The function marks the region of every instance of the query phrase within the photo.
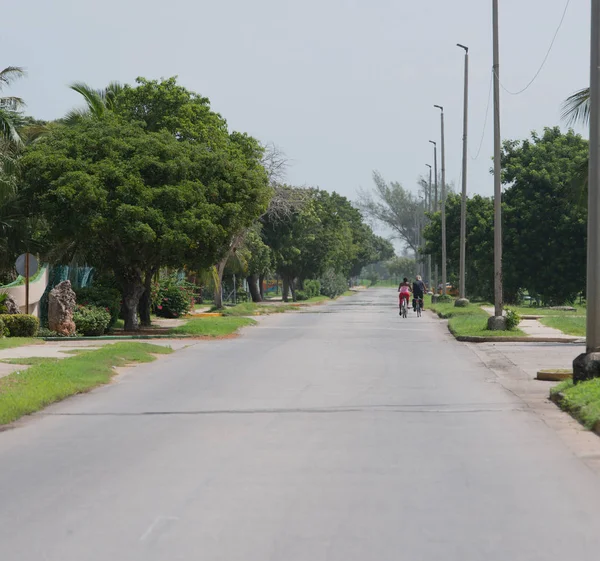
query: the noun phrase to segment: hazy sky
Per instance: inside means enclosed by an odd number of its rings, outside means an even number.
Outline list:
[[[112,80],[131,82],[138,76],[157,78],[178,75],[181,84],[211,98],[212,107],[227,119],[231,129],[245,131],[265,142],[275,142],[293,162],[288,181],[336,191],[354,199],[359,187],[370,187],[374,169],[412,189],[432,158],[428,139],[439,139],[439,113],[431,104],[445,105],[447,120],[447,178],[458,183],[461,163],[463,56],[455,44],[461,42],[471,48],[470,152],[474,157],[480,142],[488,97],[492,59],[491,0],[436,0],[422,1],[384,0],[211,0],[102,0],[20,0],[2,5],[3,29],[0,38],[0,66],[22,65],[30,75],[9,91],[26,99],[30,115],[53,120],[80,102],[77,95],[65,87],[76,79],[101,88]],[[544,70],[529,91],[516,97],[502,94],[502,138],[524,138],[532,130],[559,123],[560,102],[572,92],[589,84],[589,0],[571,0],[566,19]],[[507,89],[518,90],[535,74],[549,46],[567,0],[500,0],[501,46],[501,78]],[[492,110],[480,157],[469,161],[469,191],[491,195]]]

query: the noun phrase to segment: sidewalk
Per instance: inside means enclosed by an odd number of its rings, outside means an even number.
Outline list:
[[[561,339],[572,340],[575,338],[571,335],[568,335],[557,329],[550,327],[544,325],[536,319],[523,319],[518,326],[527,336],[539,338],[544,338]],[[494,314],[494,307],[482,307],[482,309],[491,316]]]
[[[0,350],[0,360],[40,357],[41,358],[55,358],[60,359],[69,358],[75,356],[71,351],[84,350],[95,350],[104,345],[113,344],[124,341],[114,340],[102,340],[92,341],[86,340],[76,341],[71,340],[67,341],[53,341],[35,345],[29,345],[7,349]],[[181,339],[156,339],[154,340],[138,341],[163,346],[169,346],[174,350],[178,350],[198,342]],[[0,362],[0,378],[4,377],[16,371],[21,371],[27,369],[28,365],[11,364]]]

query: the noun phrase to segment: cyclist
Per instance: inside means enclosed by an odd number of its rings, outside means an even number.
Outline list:
[[[408,280],[408,278],[404,278],[402,283],[400,284],[398,289],[399,295],[399,301],[400,315],[402,312],[402,304],[403,300],[406,300],[406,304],[408,308],[410,297],[410,290],[411,286]]]
[[[416,311],[416,304],[418,298],[421,302],[421,309],[424,309],[424,301],[425,285],[420,275],[417,275],[415,282],[413,284],[413,310]]]

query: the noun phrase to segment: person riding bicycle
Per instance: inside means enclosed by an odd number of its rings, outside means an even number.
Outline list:
[[[405,299],[407,307],[408,307],[410,300],[410,290],[411,286],[408,280],[408,278],[404,278],[402,283],[400,284],[398,289],[399,295],[399,301],[400,313],[401,313],[403,299],[404,301]]]
[[[424,283],[420,275],[417,275],[415,282],[413,284],[413,310],[416,311],[416,307],[417,299],[419,299],[421,304],[421,309],[424,309],[424,296],[426,288]]]

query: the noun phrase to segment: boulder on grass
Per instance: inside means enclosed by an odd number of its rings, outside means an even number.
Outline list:
[[[76,328],[73,318],[73,313],[76,303],[76,296],[71,287],[71,283],[67,280],[60,283],[49,293],[48,322],[49,329],[63,336],[71,336],[75,334]]]

